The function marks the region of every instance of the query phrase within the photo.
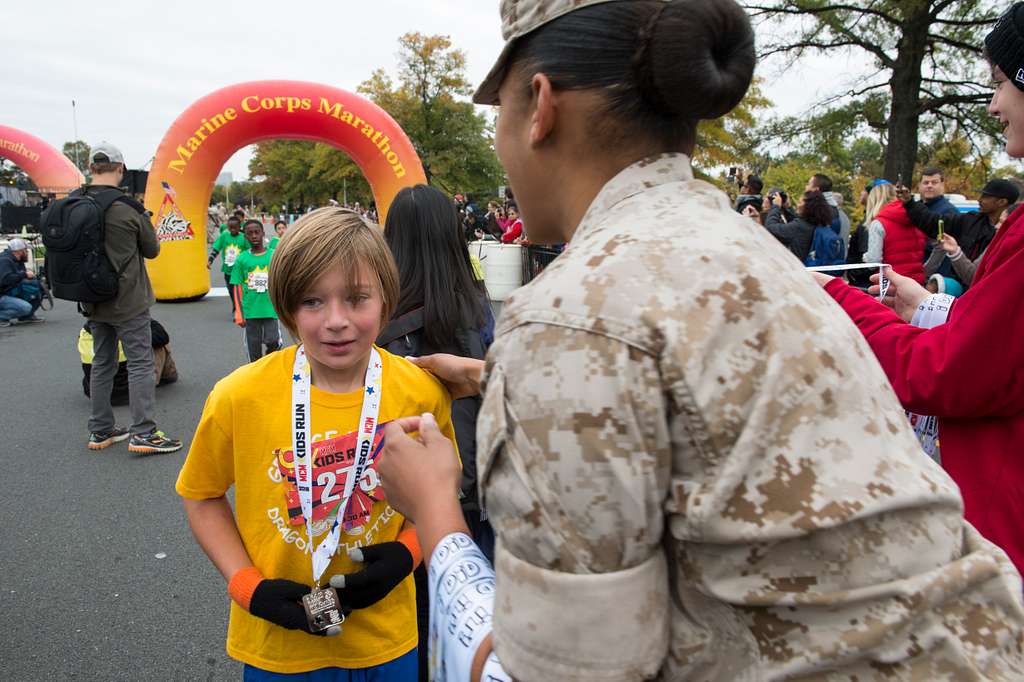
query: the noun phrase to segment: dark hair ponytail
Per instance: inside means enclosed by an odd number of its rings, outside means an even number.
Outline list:
[[[547,75],[556,89],[597,89],[605,91],[609,105],[592,121],[601,142],[610,144],[641,136],[672,148],[694,143],[698,121],[721,117],[733,109],[745,95],[752,79],[756,60],[753,31],[747,15],[734,0],[633,0],[600,3],[572,11],[519,39],[512,57],[513,69],[528,78],[539,72]]]
[[[442,348],[451,345],[459,332],[481,329],[485,322],[486,287],[474,278],[472,265],[456,209],[450,198],[438,189],[424,184],[419,184],[399,191],[390,205],[385,224],[384,237],[393,254],[399,272],[400,294],[394,317],[398,317],[420,307],[424,308],[424,336],[431,347]]]

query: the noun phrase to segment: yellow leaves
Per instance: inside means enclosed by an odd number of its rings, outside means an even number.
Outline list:
[[[773,104],[760,90],[760,79],[755,78],[744,100],[727,116],[719,119],[700,122],[697,133],[697,143],[694,155],[695,164],[704,168],[712,168],[727,165],[736,165],[736,160],[745,157],[756,141],[749,136],[756,124],[756,112],[770,108]]]

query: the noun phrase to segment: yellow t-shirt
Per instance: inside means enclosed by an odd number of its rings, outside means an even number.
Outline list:
[[[239,369],[217,383],[208,398],[193,441],[175,487],[179,495],[191,499],[217,498],[235,484],[235,514],[240,535],[255,566],[268,578],[282,578],[312,585],[312,565],[307,533],[291,471],[291,379],[296,348],[292,346]],[[367,609],[355,610],[346,620],[338,637],[321,637],[281,627],[250,614],[232,601],[226,651],[234,658],[267,671],[296,674],[326,667],[363,668],[388,662],[411,651],[417,644],[415,585],[411,575],[385,597]],[[362,391],[344,394],[329,393],[311,388],[311,432],[314,463],[314,541],[320,543],[329,529],[327,516],[340,502],[346,473],[355,455],[356,432],[362,404]],[[397,418],[433,412],[443,433],[454,443],[450,396],[435,378],[401,357],[379,350],[383,365],[382,392],[378,430],[373,452],[379,455],[384,424]],[[357,488],[352,509],[369,508],[369,517],[342,533],[339,549],[321,580],[324,585],[332,575],[357,571],[362,567],[347,558],[348,549],[396,540],[405,520],[387,504],[372,466]]]

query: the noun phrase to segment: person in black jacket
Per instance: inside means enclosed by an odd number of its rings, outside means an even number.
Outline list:
[[[805,192],[798,205],[795,217],[791,218],[784,208],[784,200],[780,192],[772,198],[773,205],[765,220],[765,228],[794,254],[803,263],[807,260],[812,245],[815,229],[820,226],[829,226],[833,220],[833,210],[821,192]]]
[[[0,326],[9,326],[16,320],[21,323],[43,321],[34,314],[39,305],[39,301],[28,301],[15,293],[24,282],[35,280],[35,273],[26,267],[28,245],[23,239],[15,238],[10,241],[7,248],[0,255]]]
[[[467,208],[467,212],[463,224],[464,233],[466,241],[474,241],[484,238],[486,224],[475,212]]]
[[[419,356],[442,353],[483,360],[487,350],[486,329],[493,321],[485,287],[475,277],[457,211],[450,198],[436,188],[421,184],[402,189],[394,198],[386,219],[384,235],[397,264],[400,282],[400,296],[392,320],[377,339],[377,345],[391,353],[402,356]],[[462,511],[474,539],[489,557],[493,557],[494,534],[479,503],[476,468],[476,424],[481,398],[474,397],[455,400],[452,405],[452,418],[462,465]],[[426,574],[422,566],[416,571],[418,617],[421,643],[427,641],[429,610]],[[427,680],[427,646],[420,646],[420,680]]]
[[[1020,193],[1016,186],[1008,180],[992,179],[983,187],[979,200],[980,212],[943,214],[933,212],[923,203],[913,199],[908,188],[902,186],[897,189],[897,194],[910,220],[919,230],[932,239],[938,239],[939,220],[943,221],[943,232],[955,238],[964,256],[973,261],[979,259],[996,235],[996,226],[1001,219],[1003,211],[1018,200]],[[966,288],[972,283],[960,281]]]

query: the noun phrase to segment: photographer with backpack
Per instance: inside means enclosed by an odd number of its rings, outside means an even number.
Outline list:
[[[819,192],[805,192],[797,206],[796,217],[790,218],[784,212],[785,195],[781,193],[775,194],[773,198],[773,205],[765,221],[765,227],[806,266],[837,265],[845,261],[845,248],[838,233],[834,231],[832,210],[825,197]]]
[[[174,452],[183,444],[157,430],[153,417],[155,406],[154,361],[149,310],[156,300],[143,260],[157,257],[161,247],[144,206],[119,190],[125,171],[123,155],[116,147],[104,142],[93,148],[89,159],[92,182],[51,205],[43,217],[43,232],[55,297],[76,301],[91,324],[95,350],[91,373],[91,408],[89,449],[100,450],[130,437],[129,451],[142,454]],[[127,359],[132,424],[129,430],[115,425],[110,396],[118,366],[118,340]]]

